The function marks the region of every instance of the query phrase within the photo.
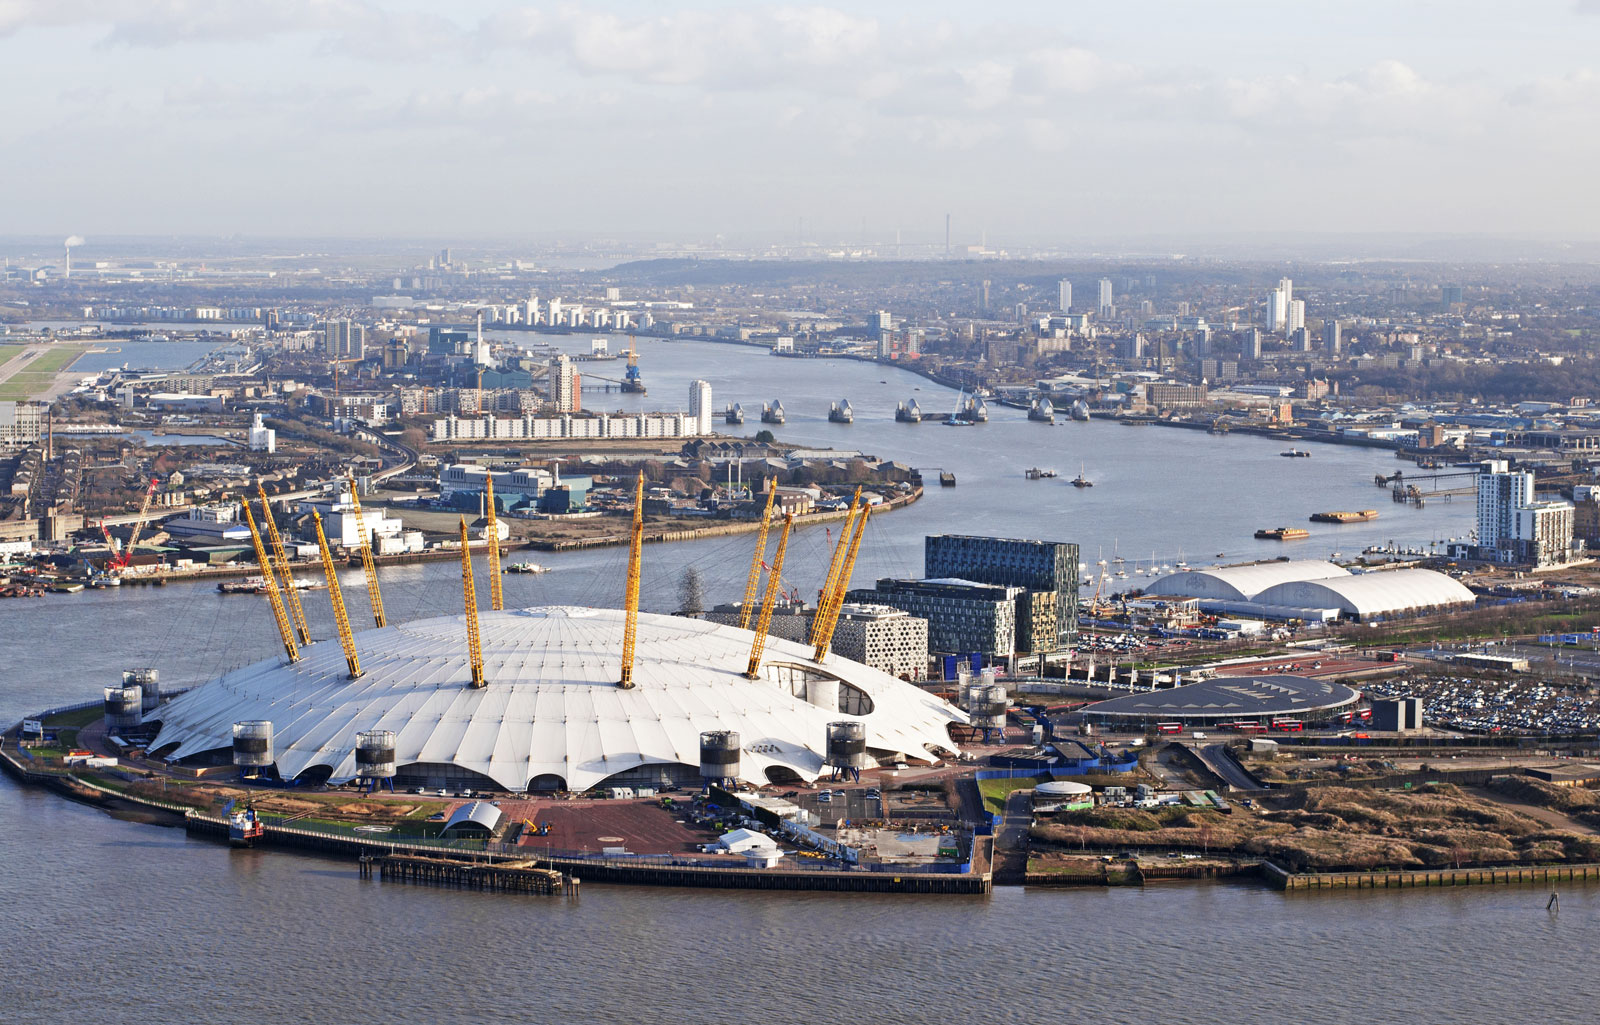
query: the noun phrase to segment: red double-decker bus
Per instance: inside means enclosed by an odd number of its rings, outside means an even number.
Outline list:
[[[1180,734],[1183,730],[1183,725],[1180,723],[1158,723],[1156,728],[1159,734],[1167,735]]]
[[[1249,733],[1262,733],[1267,732],[1267,727],[1260,722],[1250,721],[1242,721],[1235,724],[1235,729],[1240,732]]]
[[[1291,719],[1274,719],[1271,724],[1271,728],[1276,731],[1287,732],[1298,732],[1303,731],[1304,727],[1303,721]]]

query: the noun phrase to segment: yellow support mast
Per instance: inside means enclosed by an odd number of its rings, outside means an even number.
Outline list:
[[[831,557],[828,571],[818,597],[817,610],[813,617],[810,640],[814,645],[821,635],[822,613],[830,601],[838,580],[846,550],[860,505],[861,488],[857,486],[848,513]]]
[[[328,586],[329,594],[342,648],[349,668],[349,679],[358,679],[362,674],[360,664],[335,567],[319,514],[314,511],[313,516],[322,561]]]
[[[367,528],[357,492],[357,484],[353,477],[348,477],[352,508],[358,521],[360,534],[360,548],[366,583],[375,624],[379,628],[386,627],[386,618],[370,543],[370,533]]]
[[[489,540],[489,561],[491,604],[492,610],[499,611],[504,610],[502,575],[492,473],[486,475],[486,488],[487,510],[486,533]]]
[[[486,686],[479,625],[478,611],[471,560],[469,531],[465,517],[460,517],[460,531],[464,600],[472,687],[481,689]]]
[[[825,619],[823,627],[815,642],[814,660],[821,663],[828,654],[832,636],[836,628],[853,571],[871,507],[863,506],[860,512],[845,561],[827,608],[819,610],[817,619]]]
[[[244,509],[262,574],[264,585],[284,646],[289,662],[297,662],[300,657],[292,629],[281,600],[270,562],[247,501]]]
[[[764,560],[772,511],[776,494],[775,479],[767,494],[767,498],[758,533],[757,541],[749,570],[743,601],[741,605],[739,625],[741,629],[748,629],[755,602],[759,591],[760,571]]]
[[[623,689],[630,689],[634,686],[633,673],[636,641],[642,555],[644,477],[641,471],[637,480],[631,532],[630,556],[626,589],[625,610],[625,628],[619,686]]]
[[[285,602],[302,644],[311,644],[311,639],[303,608],[282,541],[263,486],[257,483],[263,510],[263,518],[268,530],[273,552],[273,557],[282,579]]]
[[[781,589],[781,572],[793,523],[793,514],[786,514],[773,562],[769,570],[767,586],[760,616],[753,638],[750,656],[745,675],[750,680],[760,679],[760,662],[770,626],[774,604]]]

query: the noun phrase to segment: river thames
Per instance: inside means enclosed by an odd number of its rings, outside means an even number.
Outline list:
[[[586,885],[577,900],[489,895],[359,882],[351,862],[227,848],[0,783],[0,921],[6,941],[0,1021],[531,1022],[1037,1022],[1050,1019],[1269,1022],[1593,1020],[1592,950],[1600,945],[1600,889],[1570,884],[1555,915],[1539,886],[1291,896],[1250,884],[1160,884],[1141,889],[1000,889],[990,898],[925,898],[640,889]],[[1471,501],[1395,507],[1371,479],[1397,465],[1389,452],[1314,445],[1312,459],[1287,460],[1270,440],[1101,423],[1046,426],[992,405],[989,425],[961,429],[893,423],[894,404],[915,395],[929,412],[949,405],[954,394],[906,372],[841,361],[779,360],[736,346],[650,341],[640,345],[650,396],[585,395],[588,406],[677,408],[695,376],[712,381],[717,403],[742,402],[753,434],[760,401],[781,397],[790,415],[780,440],[855,449],[957,474],[959,484],[873,521],[855,578],[921,573],[921,536],[942,530],[1080,541],[1090,563],[1099,556],[1198,564],[1291,553],[1318,557],[1392,539],[1411,545],[1466,532]],[[273,654],[275,632],[265,602],[193,584],[102,591],[0,603],[6,670],[0,684],[0,720],[93,696],[125,666],[158,666],[165,686],[182,686]],[[623,596],[623,550],[535,556],[554,572],[507,579],[507,603],[617,605]],[[684,566],[700,568],[712,600],[732,599],[748,565],[749,537],[647,547],[644,605],[669,610]],[[460,612],[458,569],[439,563],[382,570],[391,620]],[[1377,523],[1313,529],[1313,540],[1290,546],[1252,540],[1256,527],[1303,524],[1314,510],[1379,508]],[[813,589],[823,573],[828,534],[818,526],[799,532],[789,558],[795,585]],[[332,620],[320,591],[306,601],[315,634],[328,638]],[[856,424],[826,424],[828,402],[849,397]],[[1063,471],[1058,481],[1024,481],[1034,464]],[[1064,483],[1081,465],[1098,486],[1080,491]],[[359,573],[346,576],[347,601],[362,608]]]

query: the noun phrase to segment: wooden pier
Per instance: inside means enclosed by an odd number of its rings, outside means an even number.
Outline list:
[[[500,892],[548,895],[576,895],[579,882],[577,878],[549,868],[539,868],[531,858],[493,863],[399,854],[379,857],[363,856],[358,861],[360,878],[369,879],[375,875],[383,881]]]

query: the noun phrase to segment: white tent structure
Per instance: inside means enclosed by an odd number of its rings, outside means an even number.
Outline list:
[[[1274,619],[1334,620],[1339,618],[1362,619],[1421,614],[1471,606],[1476,599],[1467,588],[1445,574],[1423,569],[1378,570],[1355,574],[1336,564],[1311,560],[1278,560],[1260,563],[1185,571],[1161,577],[1145,590],[1146,595],[1199,598],[1200,607],[1212,612],[1242,614]]]
[[[600,784],[695,779],[702,730],[736,730],[742,739],[738,777],[756,784],[821,775],[828,723],[853,718],[865,724],[868,751],[885,761],[939,758],[956,750],[946,727],[967,717],[946,702],[876,669],[834,656],[819,666],[809,647],[773,637],[766,641],[761,680],[744,678],[753,633],[696,619],[640,613],[633,689],[618,688],[624,612],[571,606],[480,612],[486,687],[471,687],[464,616],[440,617],[360,632],[354,637],[364,674],[352,681],[336,639],[303,647],[300,662],[271,659],[238,669],[176,697],[150,714],[162,727],[150,750],[174,760],[211,756],[230,747],[233,722],[271,720],[275,763],[281,776],[347,780],[355,777],[354,749],[358,732],[378,729],[395,733],[399,784],[583,790]]]
[[[1232,566],[1195,569],[1164,575],[1145,588],[1146,595],[1178,596],[1238,602],[1252,601],[1260,593],[1279,584],[1308,580],[1319,580],[1350,576],[1349,571],[1332,563],[1314,560],[1275,560],[1266,562]]]
[[[1426,569],[1399,569],[1318,580],[1297,580],[1276,585],[1258,594],[1254,600],[1265,606],[1290,607],[1337,608],[1345,617],[1363,619],[1381,616],[1413,614],[1473,606],[1476,598],[1468,588],[1447,575]]]

